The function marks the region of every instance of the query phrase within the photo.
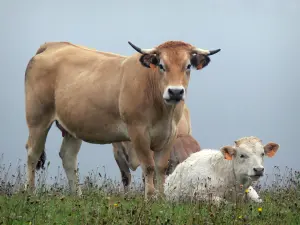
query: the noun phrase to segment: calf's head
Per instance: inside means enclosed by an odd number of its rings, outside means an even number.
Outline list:
[[[261,140],[256,137],[245,137],[240,139],[236,141],[234,146],[225,146],[221,148],[221,152],[222,152],[226,160],[232,160],[233,164],[234,173],[238,179],[246,179],[251,178],[252,182],[258,180],[264,173],[264,156],[273,157],[279,148],[279,144],[271,142],[265,145],[263,145]]]
[[[155,70],[159,73],[159,85],[162,97],[166,104],[176,104],[182,100],[185,100],[186,93],[189,81],[190,76],[190,72],[192,68],[196,68],[198,70],[202,69],[207,66],[210,62],[209,54],[210,56],[220,51],[220,49],[214,50],[205,50],[197,48],[187,43],[179,41],[169,41],[162,44],[155,48],[151,49],[142,49],[136,46],[130,42],[128,42],[136,51],[142,54],[140,58],[140,63],[145,67]]]

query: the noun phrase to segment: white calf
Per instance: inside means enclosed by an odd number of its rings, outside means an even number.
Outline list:
[[[259,202],[261,201],[256,191],[252,188],[251,184],[262,176],[264,171],[263,163],[265,154],[269,157],[274,156],[280,145],[270,142],[264,146],[260,139],[252,136],[242,138],[236,141],[233,146],[225,146],[218,150],[204,149],[192,154],[184,161],[178,165],[172,174],[168,176],[164,185],[164,190],[167,200],[173,201],[186,200],[206,200],[211,199],[219,202],[223,200],[235,201],[237,196],[243,194],[248,187],[248,197],[254,201]]]

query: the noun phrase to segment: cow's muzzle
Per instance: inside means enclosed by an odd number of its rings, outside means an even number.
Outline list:
[[[253,168],[254,172],[254,177],[260,177],[264,175],[264,168]]]
[[[165,91],[163,97],[166,102],[166,103],[171,104],[176,104],[180,102],[182,100],[184,100],[185,94],[185,88],[181,86],[169,86]]]

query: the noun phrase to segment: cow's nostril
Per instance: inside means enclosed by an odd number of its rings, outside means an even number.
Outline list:
[[[264,170],[264,168],[254,168],[252,169],[256,172],[263,172]]]
[[[168,89],[168,92],[170,95],[179,96],[184,94],[184,89]]]
[[[169,88],[168,91],[169,94],[172,95],[174,94],[173,90]]]

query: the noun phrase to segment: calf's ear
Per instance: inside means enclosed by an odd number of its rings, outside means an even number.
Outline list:
[[[264,150],[265,154],[269,157],[273,157],[275,155],[279,148],[279,145],[277,143],[271,142],[269,143],[264,146]]]
[[[157,66],[159,62],[158,57],[154,54],[143,54],[140,58],[139,60],[142,65],[148,68],[152,68],[153,69],[157,67],[155,66]]]
[[[225,159],[228,160],[232,160],[233,156],[236,154],[236,149],[234,147],[230,146],[225,146],[220,149],[220,150],[224,156]]]

